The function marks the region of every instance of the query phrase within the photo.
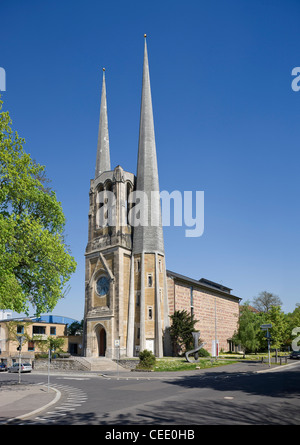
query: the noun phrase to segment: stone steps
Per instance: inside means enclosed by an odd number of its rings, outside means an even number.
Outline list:
[[[76,357],[76,361],[77,361],[88,370],[91,371],[117,371],[119,368],[119,371],[126,371],[125,369],[120,366],[118,366],[118,364],[112,360],[104,357]]]

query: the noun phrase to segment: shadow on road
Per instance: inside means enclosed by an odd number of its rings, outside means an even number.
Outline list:
[[[300,412],[299,408],[300,390],[299,368],[294,370],[253,374],[254,373],[239,373],[222,371],[210,372],[195,376],[186,376],[175,379],[167,379],[163,382],[174,387],[174,396],[150,401],[143,404],[133,406],[117,411],[108,412],[103,414],[103,399],[98,401],[102,411],[81,413],[67,413],[62,417],[53,419],[49,416],[46,422],[61,425],[144,425],[284,425],[300,425]],[[37,422],[28,420],[26,424]]]
[[[258,374],[248,373],[244,374],[231,372],[229,373],[225,371],[221,372],[207,372],[201,376],[187,376],[174,380],[169,379],[168,383],[178,387],[191,388],[211,388],[220,391],[240,391],[248,394],[272,397],[289,398],[300,398],[300,382],[299,367],[298,369],[277,372],[257,373]]]

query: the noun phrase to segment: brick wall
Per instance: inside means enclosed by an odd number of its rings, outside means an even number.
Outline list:
[[[193,305],[194,318],[198,321],[195,327],[200,331],[200,337],[205,343],[205,347],[211,354],[212,350],[212,342],[216,337],[219,342],[219,350],[229,351],[229,346],[228,341],[232,336],[237,327],[239,308],[239,303],[234,297],[209,290],[193,286],[193,297],[191,300],[191,287],[187,284],[168,277],[167,279],[168,291],[169,315],[171,315],[176,311],[185,310],[191,314],[191,302]]]

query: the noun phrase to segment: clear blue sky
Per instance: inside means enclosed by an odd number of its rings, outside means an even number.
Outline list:
[[[53,313],[79,319],[83,318],[84,300],[84,253],[87,241],[89,181],[94,176],[102,75],[102,67],[106,67],[106,77],[110,142],[112,168],[119,164],[126,170],[136,174],[144,32],[147,36],[160,183],[161,190],[203,190],[205,195],[205,228],[203,236],[196,238],[185,238],[185,228],[172,227],[164,229],[167,268],[196,279],[204,277],[232,288],[234,294],[248,301],[264,290],[275,293],[282,299],[284,312],[292,312],[299,301],[299,229],[300,223],[299,200],[299,170],[300,94],[291,89],[291,70],[300,64],[300,43],[299,39],[300,3],[296,0],[229,0],[201,1],[155,0],[65,1],[12,0],[0,3],[1,33],[0,66],[6,70],[6,91],[2,93],[4,108],[10,112],[14,127],[26,141],[25,149],[44,166],[65,212],[67,241],[78,264],[77,272],[70,281],[71,290],[65,299],[58,304]]]

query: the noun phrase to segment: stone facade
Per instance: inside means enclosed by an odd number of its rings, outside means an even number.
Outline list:
[[[90,182],[90,200],[88,242],[86,250],[85,305],[85,318],[84,355],[89,356],[104,356],[112,358],[137,355],[140,349],[148,348],[158,355],[163,355],[162,338],[166,323],[167,306],[166,297],[165,260],[163,254],[151,253],[132,254],[132,228],[126,220],[124,224],[118,224],[113,227],[99,227],[96,216],[99,209],[98,194],[108,190],[115,195],[116,220],[119,221],[119,208],[128,207],[128,194],[134,189],[135,177],[118,166],[113,172],[106,172]],[[104,277],[108,283],[106,291],[101,292],[97,287],[99,282]],[[129,300],[132,293],[132,307],[129,309]],[[132,331],[128,321],[132,317]]]
[[[218,343],[218,350],[228,351],[231,347],[231,339],[236,329],[239,315],[239,306],[240,298],[231,294],[231,289],[227,288],[216,283],[207,284],[178,274],[167,270],[169,315],[172,315],[176,311],[186,310],[188,313],[192,313],[197,321],[195,328],[200,331],[200,338],[205,343],[204,348],[214,354],[213,346],[216,339]]]
[[[104,172],[96,180],[92,180],[90,186],[90,200],[89,223],[88,242],[86,250],[86,268],[85,287],[86,291],[85,304],[85,356],[102,356],[112,358],[116,357],[120,350],[123,356],[126,348],[128,306],[131,256],[131,227],[127,222],[121,221],[122,206],[127,205],[128,192],[133,189],[135,179],[133,174],[126,172],[118,165],[113,172]],[[97,214],[101,211],[101,204],[98,198],[99,194],[108,191],[114,194],[116,201],[114,208],[117,224],[113,226],[100,227]],[[100,288],[102,280],[107,287]],[[115,345],[116,340],[120,342],[119,346]]]
[[[163,356],[163,332],[168,326],[166,280],[163,235],[160,211],[160,199],[158,194],[155,202],[151,201],[146,211],[149,218],[155,216],[156,226],[148,218],[148,224],[133,224],[129,219],[129,214],[134,204],[129,198],[134,191],[150,197],[153,191],[159,192],[157,164],[147,49],[145,40],[143,74],[143,78],[137,175],[126,172],[119,166],[111,170],[110,162],[105,76],[103,72],[95,177],[90,181],[88,239],[85,256],[86,260],[85,288],[84,335],[84,356],[91,357],[101,355],[114,359],[120,356],[134,357],[141,349],[151,349],[156,356]]]
[[[47,339],[48,337],[59,338],[64,338],[64,343],[61,350],[68,350],[68,338],[66,334],[66,324],[62,323],[32,322],[24,321],[21,319],[9,319],[7,320],[0,321],[0,361],[5,363],[9,366],[14,362],[19,360],[19,353],[18,349],[19,345],[17,338],[18,335],[25,337],[21,352],[23,361],[27,361],[31,362],[34,358],[36,353],[44,352],[44,349],[41,344],[37,340]]]
[[[112,359],[137,356],[140,350],[147,349],[152,351],[156,356],[171,355],[170,342],[167,334],[170,321],[170,314],[183,309],[194,311],[200,331],[208,349],[213,340],[218,339],[220,348],[227,349],[227,340],[231,338],[237,323],[238,305],[239,299],[230,294],[230,290],[217,284],[211,285],[186,278],[180,279],[173,274],[167,278],[163,233],[161,218],[157,162],[147,48],[145,40],[137,171],[136,175],[125,171],[119,165],[112,171],[110,163],[106,93],[104,72],[101,99],[95,178],[90,181],[88,227],[88,241],[85,254],[85,299],[84,322],[84,355],[88,357],[105,356]],[[132,192],[144,193],[149,204],[143,214],[148,217],[147,224],[132,224],[129,215],[135,203],[129,199]]]

